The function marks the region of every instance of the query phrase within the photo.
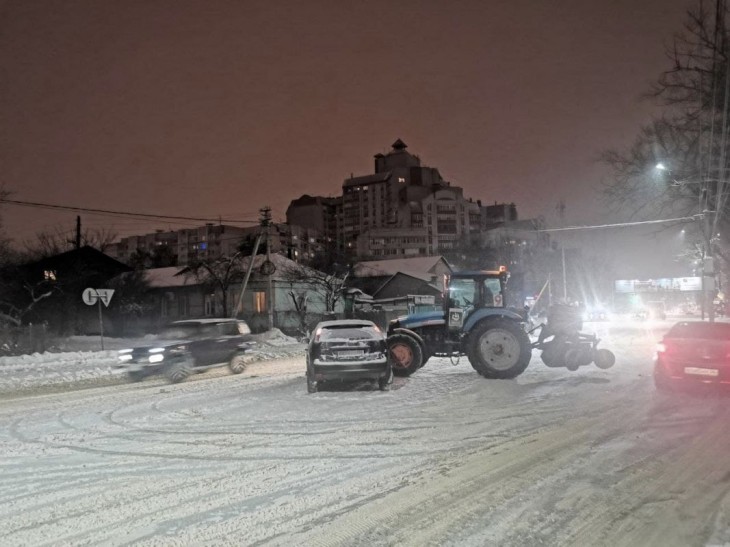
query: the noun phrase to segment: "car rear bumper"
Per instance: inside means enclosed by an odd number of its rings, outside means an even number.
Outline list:
[[[669,361],[661,358],[655,359],[654,372],[655,379],[666,385],[675,384],[679,385],[684,384],[688,385],[693,384],[713,384],[730,387],[730,368],[726,365],[720,365],[709,363],[681,363]]]
[[[389,374],[389,365],[386,359],[381,361],[355,362],[333,362],[325,364],[317,361],[312,365],[315,380],[336,380],[359,379],[379,379]]]

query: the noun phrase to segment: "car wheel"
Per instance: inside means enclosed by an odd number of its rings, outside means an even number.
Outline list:
[[[182,382],[190,376],[193,372],[193,368],[192,363],[188,360],[182,360],[172,364],[166,369],[165,374],[166,378],[172,383],[178,383]]]
[[[311,376],[307,373],[306,379],[307,381],[307,390],[309,394],[316,393],[318,390],[318,382],[310,377]]]
[[[229,368],[233,374],[239,374],[244,372],[247,366],[245,359],[243,354],[237,354],[231,358],[228,364]]]
[[[393,369],[389,365],[387,374],[383,377],[378,380],[378,386],[380,391],[389,391],[391,387],[393,380]]]

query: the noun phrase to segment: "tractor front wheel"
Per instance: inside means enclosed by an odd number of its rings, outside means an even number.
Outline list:
[[[387,338],[388,351],[391,361],[394,375],[399,376],[409,376],[422,366],[423,356],[420,344],[412,337],[405,334],[393,334]]]

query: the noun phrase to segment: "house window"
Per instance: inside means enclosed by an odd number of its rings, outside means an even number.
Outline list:
[[[56,281],[57,279],[55,270],[44,270],[44,280],[47,281]]]
[[[178,316],[182,317],[186,317],[188,314],[188,299],[187,295],[180,295],[178,302]]]
[[[262,291],[253,293],[254,306],[254,311],[258,313],[262,313],[266,311],[266,293]]]
[[[205,303],[204,301],[205,309],[205,316],[215,316],[215,294],[209,294],[205,296]]]

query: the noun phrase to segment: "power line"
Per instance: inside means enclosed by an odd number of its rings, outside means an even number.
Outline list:
[[[681,217],[669,219],[663,219],[647,221],[641,221],[600,225],[578,226],[573,226],[560,228],[540,229],[534,230],[537,232],[554,232],[567,231],[586,230],[608,228],[613,228],[634,226],[665,223],[683,221],[695,221],[703,215],[694,215],[696,216]]]
[[[221,223],[258,224],[257,220],[244,220],[213,218],[190,217],[171,215],[164,215],[111,210],[91,208],[34,202],[15,200],[0,198],[0,203],[36,208],[92,213],[135,218],[139,219],[172,220]]]

